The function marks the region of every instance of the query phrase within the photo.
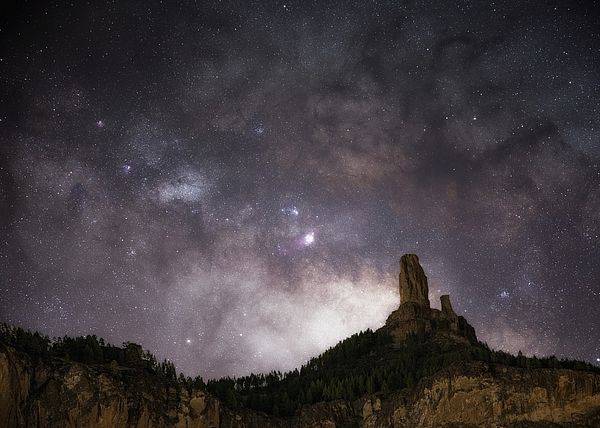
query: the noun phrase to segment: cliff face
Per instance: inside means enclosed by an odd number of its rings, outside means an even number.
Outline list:
[[[600,375],[561,369],[520,369],[473,362],[458,365],[437,373],[433,378],[421,383],[410,397],[406,406],[392,399],[378,417],[374,426],[388,426],[425,427],[452,426],[492,427],[513,426],[543,427],[554,426],[597,426],[600,421]]]
[[[412,390],[384,397],[365,397],[352,403],[337,401],[303,409],[294,426],[330,427],[354,425],[367,428],[400,427],[413,428],[454,427],[487,427],[492,428],[509,427],[600,427],[600,375],[561,369],[539,369],[531,370],[494,366],[483,363],[468,363],[455,365],[438,373],[432,378],[422,382]]]
[[[8,427],[134,427],[145,428],[171,426],[175,427],[216,428],[220,426],[220,416],[219,401],[200,391],[190,393],[184,388],[167,387],[139,370],[133,370],[115,375],[102,368],[76,363],[63,363],[50,367],[43,364],[33,365],[30,360],[10,347],[0,344],[0,422]]]

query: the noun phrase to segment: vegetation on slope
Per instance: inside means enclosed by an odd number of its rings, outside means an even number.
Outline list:
[[[565,368],[600,372],[600,368],[578,361],[560,360],[553,356],[548,358],[526,357],[520,353],[516,356],[500,351],[492,351],[486,344],[467,346],[451,341],[430,340],[427,336],[407,338],[402,347],[393,347],[390,336],[383,330],[375,331],[367,330],[350,337],[310,361],[299,370],[294,370],[286,373],[272,372],[267,375],[252,375],[236,378],[226,378],[208,381],[207,389],[231,407],[241,406],[283,416],[293,415],[297,409],[306,404],[339,399],[354,400],[366,394],[379,393],[385,394],[412,386],[422,378],[429,376],[457,361],[480,361],[524,368]]]
[[[41,360],[49,364],[73,361],[91,365],[102,366],[115,375],[122,372],[126,369],[135,369],[157,377],[162,382],[175,386],[184,386],[188,388],[205,389],[206,386],[202,377],[198,376],[193,379],[182,374],[178,376],[174,364],[166,359],[161,362],[157,361],[156,357],[148,351],[144,351],[140,345],[130,342],[124,342],[121,347],[105,343],[104,339],[99,339],[94,335],[75,337],[50,338],[37,332],[33,332],[4,324],[0,324],[0,342],[13,347],[18,351],[25,353],[34,361]]]
[[[366,394],[384,394],[404,388],[410,388],[418,381],[457,361],[481,361],[522,368],[564,368],[600,372],[600,368],[578,361],[559,359],[553,356],[546,358],[526,357],[521,354],[514,356],[504,352],[491,350],[484,344],[466,346],[450,341],[431,340],[427,337],[411,337],[400,347],[394,347],[389,335],[383,329],[375,332],[368,330],[355,334],[310,361],[300,368],[286,373],[276,372],[232,378],[228,377],[209,381],[206,385],[200,376],[192,379],[181,374],[177,377],[174,365],[168,361],[158,363],[155,357],[136,344],[124,343],[122,347],[105,344],[103,340],[92,336],[51,340],[47,337],[18,328],[3,325],[0,329],[0,340],[28,354],[33,358],[79,361],[83,363],[142,369],[178,387],[204,389],[221,399],[226,405],[234,409],[243,407],[279,416],[291,416],[303,405],[338,399],[354,400]]]

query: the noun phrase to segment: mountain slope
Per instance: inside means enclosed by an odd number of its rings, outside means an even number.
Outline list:
[[[415,255],[401,257],[399,281],[401,304],[389,317],[385,326],[375,332],[368,330],[352,336],[310,361],[300,369],[284,374],[276,372],[233,379],[228,378],[207,382],[176,375],[174,366],[166,361],[160,363],[138,345],[126,343],[119,347],[108,345],[92,336],[62,339],[53,342],[41,335],[6,326],[0,329],[0,421],[11,427],[111,427],[115,426],[154,427],[499,427],[507,426],[536,427],[600,427],[600,368],[581,362],[544,358],[529,358],[493,351],[478,341],[474,330],[465,319],[454,313],[448,296],[442,296],[441,310],[430,308],[427,279]]]

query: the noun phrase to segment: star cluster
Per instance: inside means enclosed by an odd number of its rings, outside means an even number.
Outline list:
[[[360,329],[380,327],[397,303],[397,261],[402,252],[418,253],[428,274],[433,303],[440,294],[451,294],[454,306],[492,347],[532,354],[555,354],[596,362],[600,356],[600,122],[600,37],[595,10],[579,3],[522,1],[228,2],[11,2],[0,15],[0,320],[57,336],[95,334],[115,343],[138,341],[161,358],[168,357],[186,374],[208,377],[292,368]]]

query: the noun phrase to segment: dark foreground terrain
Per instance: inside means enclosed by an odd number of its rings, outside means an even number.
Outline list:
[[[54,339],[5,325],[0,330],[0,421],[8,427],[162,427],[505,427],[600,427],[600,368],[582,362],[545,358],[531,358],[494,351],[478,341],[474,330],[465,319],[454,314],[448,295],[442,297],[441,310],[431,308],[428,296],[427,279],[415,255],[404,255],[401,260],[400,287],[401,305],[389,317],[385,326],[374,332],[369,330],[353,335],[297,370],[208,381],[176,375],[175,367],[168,361],[159,362],[137,344],[125,343],[120,347],[108,345],[94,336]]]

